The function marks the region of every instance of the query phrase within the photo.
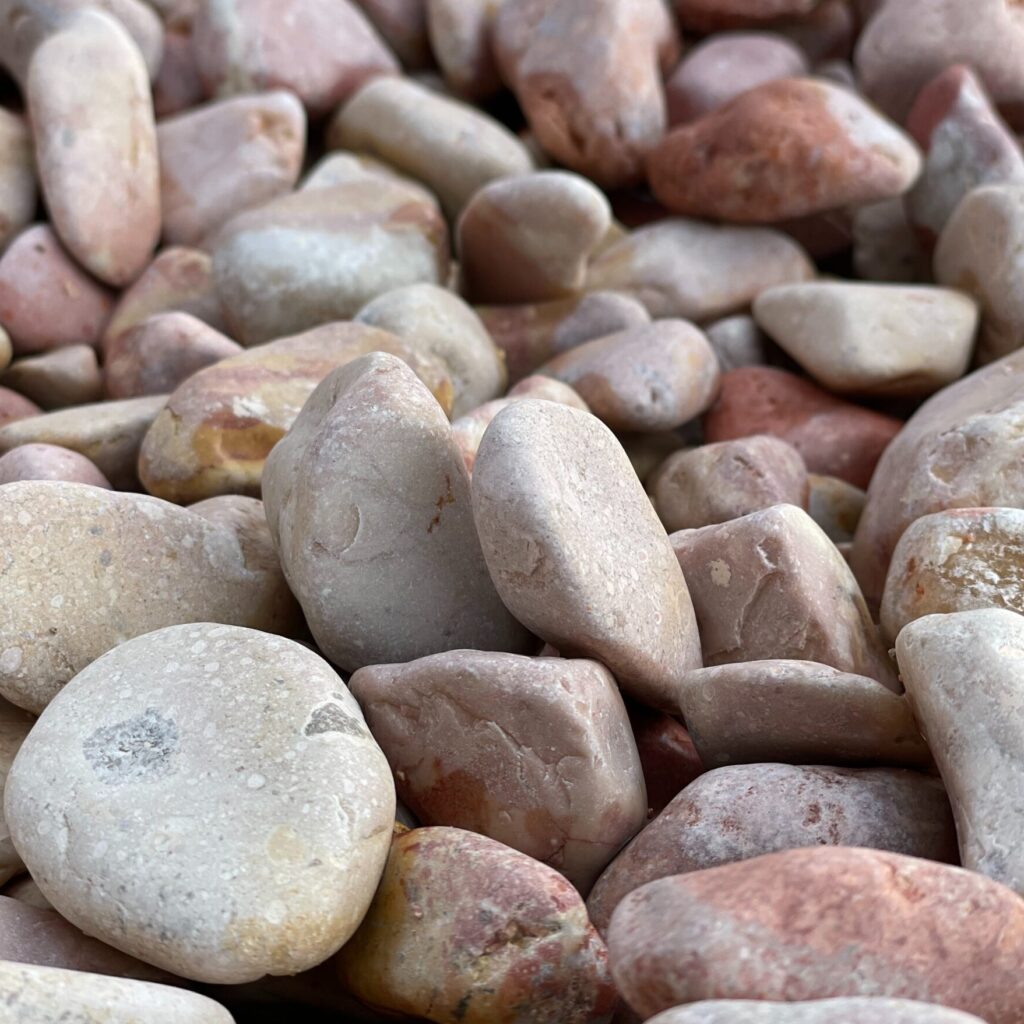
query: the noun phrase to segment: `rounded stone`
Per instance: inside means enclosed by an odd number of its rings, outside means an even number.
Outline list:
[[[395,809],[394,789],[387,763],[364,723],[357,704],[332,668],[305,647],[288,640],[233,626],[203,623],[166,628],[126,642],[82,670],[40,717],[8,776],[4,803],[15,841],[40,889],[64,917],[113,946],[185,977],[208,982],[239,983],[271,974],[292,975],[321,963],[351,937],[367,909],[386,860]]]
[[[39,418],[42,411],[36,404],[12,389],[0,386],[0,444],[2,446],[3,430],[6,426],[26,420]]]
[[[0,457],[0,485],[27,480],[51,480],[85,484],[110,490],[111,484],[99,469],[89,459],[75,451],[54,445],[29,443],[15,447]]]
[[[849,1024],[854,1021],[869,1021],[873,1024],[982,1024],[979,1017],[946,1007],[914,1000],[866,996],[815,1000],[797,1003],[744,1000],[710,1000],[668,1010],[649,1019],[649,1024]]]
[[[707,337],[714,350],[723,373],[745,366],[754,366],[763,365],[769,362],[769,349],[768,340],[751,316],[744,314],[738,314],[715,321],[704,328]]]
[[[485,99],[499,90],[501,83],[491,44],[491,34],[495,15],[501,4],[501,0],[427,0],[424,4],[431,47],[447,84],[455,93],[471,99]]]
[[[360,7],[399,59],[406,69],[422,68],[431,64],[431,44],[428,36],[427,13],[425,0],[354,0]]]
[[[0,375],[0,383],[10,387],[37,403],[41,408],[50,410],[96,402],[102,397],[103,383],[95,349],[90,345],[70,345],[18,360]]]

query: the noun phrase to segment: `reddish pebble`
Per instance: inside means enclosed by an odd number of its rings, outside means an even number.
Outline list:
[[[632,702],[627,707],[645,779],[650,815],[657,815],[683,789],[705,771],[699,754],[685,726],[672,716]]]
[[[91,460],[75,451],[54,445],[37,443],[20,445],[0,457],[0,485],[26,480],[54,480],[86,484],[107,489],[111,488],[110,482]]]

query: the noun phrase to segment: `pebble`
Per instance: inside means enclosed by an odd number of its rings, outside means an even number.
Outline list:
[[[449,219],[454,221],[473,195],[486,184],[497,179],[531,172],[534,163],[524,144],[504,126],[486,114],[456,100],[435,93],[407,79],[386,79],[370,82],[339,110],[326,131],[328,148],[352,149],[379,158],[399,171],[424,183],[435,193]]]
[[[243,352],[241,346],[194,316],[185,312],[169,312],[156,314],[127,329],[108,338],[104,343],[103,385],[109,397],[119,399],[168,394],[194,374],[205,367]]]
[[[395,57],[357,5],[347,0],[227,0],[217,3],[200,3],[192,27],[192,46],[201,79],[208,95],[220,97],[283,88],[298,96],[311,117],[324,116],[375,76],[393,74],[399,69]]]
[[[806,506],[809,515],[835,544],[849,544],[853,540],[867,497],[864,491],[838,478],[814,473],[808,475],[808,496]]]
[[[407,361],[420,374],[445,410],[450,409],[452,389],[446,369],[435,357],[415,352],[395,336],[367,325],[338,322],[265,344],[212,364],[184,380],[166,401],[144,434],[138,459],[139,478],[149,493],[183,504],[226,493],[259,494],[265,458],[294,422],[312,392],[331,371],[372,351],[391,353]]]
[[[615,436],[591,414],[550,402],[526,400],[511,404],[493,420],[478,451],[473,475],[473,505],[487,567],[504,603],[525,626],[566,655],[593,658],[610,669],[626,694],[663,710],[674,710],[676,686],[686,669],[700,666],[700,643],[692,605],[683,576],[657,516]],[[571,501],[554,500],[558,494],[572,495]]]
[[[192,107],[205,99],[205,91],[200,77],[192,44],[191,28],[167,25],[165,29],[163,54],[158,75],[153,84],[153,94],[154,112],[158,118],[172,116]]]
[[[281,90],[231,98],[177,114],[160,122],[157,129],[160,163],[163,236],[168,244],[188,246],[200,243],[235,214],[290,192],[298,178],[305,150],[306,122],[303,107],[292,93]]]
[[[366,911],[386,860],[395,808],[393,784],[384,757],[365,726],[357,704],[333,670],[311,651],[291,641],[232,626],[203,623],[168,627],[128,641],[81,671],[49,706],[21,748],[6,781],[5,806],[15,843],[44,894],[65,918],[114,946],[189,979],[234,984],[273,974],[294,974],[322,962],[350,938]],[[58,764],[48,755],[55,745],[68,753]],[[88,888],[76,883],[85,875],[93,881]]]
[[[426,0],[424,5],[431,47],[447,84],[455,94],[471,99],[486,99],[498,91],[501,84],[491,40],[494,19],[502,0]]]
[[[670,539],[686,578],[699,625],[705,665],[768,660],[804,660],[831,665],[841,671],[874,678],[898,692],[896,674],[851,570],[828,537],[803,509],[782,503],[721,524],[673,533]]]
[[[626,895],[652,880],[709,869],[788,849],[837,846],[879,849],[946,863],[958,862],[956,831],[942,781],[914,771],[885,768],[852,769],[767,763],[729,766],[708,771],[680,792],[660,815],[626,846],[597,882],[588,898],[588,911],[597,929],[606,934],[613,912]]]
[[[677,428],[702,414],[713,402],[718,390],[720,374],[716,355],[703,333],[692,324],[682,320],[659,320],[653,323],[586,342],[567,351],[540,367],[538,373],[551,376],[571,386],[584,400],[595,415],[615,431],[656,431]]]
[[[0,485],[12,483],[23,480],[52,480],[85,484],[110,490],[111,484],[100,470],[87,457],[69,449],[49,444],[24,443],[13,448],[0,457]]]
[[[447,825],[486,835],[557,869],[584,894],[605,866],[646,821],[647,801],[643,772],[628,717],[613,676],[594,661],[526,657],[467,650],[435,655],[403,665],[381,665],[359,669],[349,683],[395,774],[398,796],[424,826]]]
[[[868,16],[857,11],[858,2],[863,4],[864,0],[820,0],[811,10],[802,15],[773,22],[770,27],[772,31],[784,36],[802,49],[812,65],[817,65],[816,72],[821,75],[823,67],[831,60],[846,60],[851,57],[857,35]]]
[[[649,489],[657,512],[668,532],[696,529],[737,519],[750,513],[779,504],[806,507],[808,499],[808,475],[802,457],[793,447],[780,439],[765,435],[710,444],[674,453],[663,462],[650,482]]]
[[[678,704],[702,761],[709,769],[726,764],[772,762],[928,768],[932,761],[905,700],[878,681],[808,661],[768,660],[729,664],[688,672],[678,690]]]
[[[754,317],[761,328],[823,387],[834,392],[873,395],[928,395],[959,379],[966,372],[973,349],[979,309],[967,295],[945,288],[845,282],[809,282],[767,289],[758,296],[753,305]]]
[[[705,335],[715,352],[722,373],[745,366],[758,366],[768,363],[770,343],[753,318],[746,314],[736,314],[715,321],[704,326]]]
[[[992,1024],[1008,1024],[1017,1019],[1024,989],[1015,961],[1016,935],[1024,925],[1024,906],[1012,891],[979,875],[951,866],[883,851],[825,847],[776,853],[735,864],[651,882],[627,896],[616,911],[607,937],[614,978],[629,1006],[646,1017],[679,1004],[710,998],[796,1001],[867,994],[933,1002],[974,1013]]]
[[[0,370],[6,369],[10,363],[13,355],[13,347],[9,335],[4,328],[0,325]]]
[[[13,390],[0,386],[0,428],[13,423],[30,418],[37,418],[42,411],[37,405]],[[3,436],[2,428],[0,429],[0,440]]]
[[[394,288],[416,283],[440,284],[447,276],[449,260],[447,227],[434,198],[418,186],[374,176],[328,187],[290,193],[234,217],[221,229],[212,245],[214,282],[231,338],[251,346],[333,321],[350,319],[369,301]]]
[[[820,79],[790,78],[769,82],[746,92],[694,122],[672,129],[647,160],[648,180],[657,199],[673,211],[690,216],[735,222],[771,223],[851,205],[857,205],[902,195],[912,186],[921,169],[921,157],[912,140],[852,92]]]
[[[454,828],[419,828],[395,837],[381,885],[363,925],[337,959],[338,976],[363,1002],[383,1010],[439,1022],[459,1021],[463,1024],[519,1024],[523,1022],[581,1024],[609,1019],[617,1001],[604,944],[590,923],[581,897],[562,876],[549,867],[488,838]]]
[[[908,220],[905,202],[901,197],[857,207],[852,216],[852,262],[857,275],[864,280],[895,283],[928,283],[932,281],[931,259]]]
[[[703,419],[704,436],[709,443],[768,433],[785,440],[800,452],[810,472],[833,476],[859,487],[866,487],[882,454],[904,425],[900,420],[846,401],[787,371],[773,367],[745,367],[723,374],[717,400]]]
[[[1022,731],[1019,713],[1024,685],[1021,661],[1024,656],[1024,617],[1005,608],[985,608],[919,618],[902,628],[896,641],[897,656],[911,706],[930,744],[952,804],[964,867],[988,876],[1021,894],[1024,890],[1024,857],[1020,852],[1020,836],[1024,824],[1018,798],[1022,775],[1020,756]]]
[[[36,210],[37,194],[32,139],[28,125],[24,118],[0,107],[0,253],[11,239],[30,224]]]
[[[627,708],[646,783],[649,818],[661,813],[675,795],[703,773],[704,767],[686,728],[675,718],[670,715],[630,702]]]
[[[431,64],[431,43],[428,37],[427,6],[424,0],[354,0],[406,68],[419,68]]]
[[[103,395],[103,381],[95,349],[90,345],[69,345],[18,360],[0,375],[0,382],[14,389],[43,408],[49,410],[97,402]]]
[[[70,258],[49,226],[38,223],[19,234],[0,256],[0,319],[10,337],[15,355],[27,355],[76,344],[96,345],[115,306],[110,292],[90,277]]]
[[[803,1002],[773,1002],[746,1000],[709,1000],[667,1010],[649,1019],[651,1024],[846,1024],[851,1021],[870,1021],[874,1024],[980,1024],[980,1018],[951,1008],[914,1000],[866,996],[814,1000]]]
[[[724,29],[743,27],[769,22],[789,16],[801,16],[811,13],[818,0],[674,0],[674,7],[683,27],[703,33]]]

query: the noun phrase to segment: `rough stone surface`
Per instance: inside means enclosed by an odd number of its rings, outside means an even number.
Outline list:
[[[381,665],[363,668],[353,675],[350,685],[395,774],[398,795],[423,825],[450,825],[485,835],[555,867],[585,894],[616,852],[646,823],[647,803],[643,772],[626,711],[612,675],[597,662],[454,650],[403,665]]]
[[[291,633],[301,621],[271,546],[260,535],[243,536],[235,529],[144,495],[115,493],[77,483],[29,481],[5,485],[0,492],[0,529],[6,539],[2,563],[9,596],[0,609],[0,694],[27,710],[39,713],[70,679],[109,649],[130,638],[179,622],[219,621],[277,632]]]
[[[668,1010],[650,1019],[650,1024],[847,1024],[852,1021],[869,1021],[873,1024],[981,1024],[980,1018],[951,1008],[914,1000],[873,997],[841,997],[796,1003],[743,1000],[710,1000]]]
[[[23,118],[5,109],[0,109],[0,252],[4,249],[8,242],[30,222],[35,212],[37,199],[37,190],[34,166],[32,139],[27,123]]]
[[[517,1024],[525,1019],[538,1024],[587,1024],[609,1018],[618,999],[609,975],[605,945],[587,919],[585,907],[577,892],[553,869],[487,838],[455,828],[418,828],[395,838],[381,885],[361,929],[338,957],[338,970],[343,983],[364,1002],[386,1010],[440,1022],[459,1020],[464,1024]]]
[[[95,349],[89,345],[72,345],[53,350],[17,361],[0,375],[0,383],[16,390],[45,409],[55,409],[98,401],[102,397],[103,384]]]
[[[700,665],[700,644],[690,597],[666,535],[624,452],[609,430],[589,414],[556,403],[526,400],[509,406],[493,420],[481,444],[474,469],[473,502],[485,558],[500,596],[517,618],[564,654],[594,658],[609,667],[626,693],[654,706],[674,711],[676,685],[686,669]]]
[[[294,974],[323,962],[351,936],[365,913],[385,863],[395,811],[394,789],[386,761],[364,724],[357,704],[328,664],[298,643],[239,627],[202,623],[167,628],[123,643],[79,673],[39,719],[9,772],[4,808],[16,843],[42,892],[67,919],[114,946],[187,978],[235,984],[271,974]],[[202,782],[202,802],[197,801],[195,783]],[[113,847],[126,856],[106,856]]]
[[[25,480],[53,480],[85,484],[110,490],[110,483],[99,469],[86,457],[68,449],[54,445],[27,443],[12,449],[0,457],[0,485]]]

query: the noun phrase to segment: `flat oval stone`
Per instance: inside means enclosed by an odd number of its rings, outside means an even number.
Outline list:
[[[501,82],[493,52],[491,37],[494,18],[502,0],[427,0],[424,4],[431,48],[447,83],[454,93],[470,99],[485,99],[499,90]]]
[[[704,445],[698,448],[676,452],[663,462],[648,486],[656,509],[668,532],[699,528],[732,520],[781,503],[805,508],[808,494],[808,475],[802,458],[793,447],[780,439],[762,434],[746,438]]]
[[[484,555],[501,599],[521,622],[564,654],[592,658],[608,666],[627,694],[663,710],[675,710],[675,691],[682,673],[700,664],[700,645],[691,601],[667,537],[621,446],[603,423],[587,413],[550,402],[524,400],[505,408],[492,422],[478,451],[473,478],[473,504]],[[560,496],[572,493],[571,503]]]
[[[0,256],[0,319],[9,335],[15,355],[27,355],[75,344],[96,345],[115,306],[110,292],[82,271],[68,255],[50,226],[38,224],[20,233]]]
[[[712,404],[717,393],[720,375],[717,359],[704,334],[693,325],[683,320],[659,320],[650,324],[583,343],[558,356],[539,368],[538,373],[552,376],[573,387],[587,403],[592,412],[615,431],[656,431],[676,428],[700,415]]]
[[[906,193],[919,174],[922,160],[913,141],[855,94],[821,79],[791,78],[769,82],[748,91],[696,121],[672,130],[651,154],[647,162],[649,183],[656,198],[669,209],[689,216],[737,222],[770,223],[852,205],[885,199]]]
[[[271,974],[294,974],[319,964],[348,940],[365,914],[385,863],[395,811],[394,789],[387,763],[362,720],[357,704],[328,664],[297,642],[234,626],[201,623],[167,628],[127,641],[83,670],[45,710],[18,754],[7,780],[5,806],[15,843],[44,894],[65,918],[114,946],[187,978],[235,984]],[[202,780],[202,802],[196,802],[195,779]],[[112,846],[126,853],[122,858],[106,855]],[[54,748],[65,752],[58,763],[50,754]]]
[[[819,0],[674,0],[674,7],[683,27],[695,30],[703,33],[766,23],[789,16],[796,17],[810,13]]]
[[[72,345],[53,350],[17,361],[0,375],[0,382],[15,389],[45,409],[55,409],[98,401],[102,396],[103,384],[95,349],[89,345]]]
[[[290,431],[268,457],[263,486],[268,519],[287,576],[304,610],[312,632],[325,655],[348,672],[366,665],[403,661],[458,648],[518,651],[530,649],[530,636],[504,607],[489,577],[474,523],[467,474],[444,411],[407,366],[392,355],[377,351],[330,374],[309,398]],[[388,473],[379,472],[384,458]]]
[[[0,252],[10,240],[30,223],[35,213],[37,202],[37,189],[34,165],[32,138],[25,119],[5,109],[0,109]]]
[[[811,282],[770,288],[758,296],[753,305],[754,317],[771,338],[825,388],[835,392],[875,395],[929,395],[963,376],[970,360],[978,321],[978,306],[965,294],[945,288],[840,282]]]
[[[485,835],[554,867],[584,894],[619,849],[644,825],[648,811],[644,777],[627,714],[613,676],[597,662],[456,650],[404,664],[362,667],[349,683],[395,774],[399,797],[423,825],[449,825]]]
[[[844,672],[869,676],[900,692],[896,674],[851,570],[835,546],[804,510],[791,505],[776,505],[721,524],[674,533],[670,539],[684,573],[697,616],[705,664],[711,665],[768,660],[803,660],[828,664]]]
[[[454,221],[470,198],[490,180],[531,172],[534,160],[520,140],[494,118],[463,103],[435,93],[408,79],[389,78],[370,82],[339,110],[327,129],[327,145],[333,149],[341,148],[367,153],[427,185],[438,198],[448,218]]]
[[[435,200],[421,187],[375,176],[326,187],[287,194],[236,216],[223,227],[212,244],[214,282],[231,336],[245,345],[257,344],[333,321],[351,319],[365,303],[394,288],[421,282],[439,284],[447,277],[449,262],[447,227]]]
[[[235,214],[291,191],[298,178],[305,150],[306,120],[302,106],[292,93],[280,90],[249,96],[240,96],[202,106],[161,121],[157,128],[160,162],[163,238],[169,244],[196,245]]]
[[[980,369],[928,399],[911,418],[879,462],[855,539],[850,561],[868,601],[880,600],[892,553],[905,528],[921,516],[953,507],[1024,507],[1024,473],[1021,462],[1022,440],[1019,425],[1024,414],[1024,349]]]
[[[711,1000],[674,1008],[650,1018],[650,1024],[846,1024],[851,1021],[870,1021],[874,1024],[980,1024],[980,1018],[951,1008],[912,1000],[877,997],[841,997],[796,1003],[743,1000]]]
[[[143,437],[166,404],[167,396],[153,396],[143,398],[90,404],[34,416],[0,427],[0,456],[26,444],[49,444],[69,449],[90,459],[115,488],[133,490],[138,488],[137,462]]]
[[[723,767],[705,773],[683,790],[615,859],[595,885],[588,900],[588,911],[595,926],[605,934],[614,910],[628,893],[658,878],[704,870],[788,849],[822,846],[850,846],[884,850],[932,860],[958,863],[956,832],[945,790],[940,780],[917,772],[886,768],[852,769],[765,763]]]
[[[561,1024],[584,1024],[609,1018],[618,1000],[608,972],[606,947],[588,920],[582,899],[565,879],[549,867],[489,839],[456,828],[418,828],[395,838],[381,885],[360,930],[337,958],[337,970],[344,984],[365,1003],[391,1012],[465,1024],[514,1024],[536,1011]]]
[[[177,623],[212,620],[288,634],[300,624],[296,607],[268,541],[244,544],[235,530],[149,496],[111,492],[76,483],[31,481],[6,484],[0,491],[0,536],[22,538],[16,547],[4,542],[5,579],[8,597],[0,611],[0,694],[38,714],[73,675],[125,639]]]
[[[113,398],[129,398],[170,393],[196,372],[223,359],[243,353],[242,347],[189,313],[172,312],[156,314],[104,342],[104,363],[103,374],[106,393]]]
[[[287,89],[299,97],[312,117],[326,114],[358,90],[362,84],[375,76],[398,72],[398,62],[358,6],[346,0],[231,0],[214,4],[199,4],[192,30],[193,48],[201,79],[210,95],[222,96],[281,88]]]
[[[703,418],[704,436],[709,443],[768,433],[785,440],[798,450],[810,472],[838,477],[858,487],[866,487],[883,452],[904,425],[900,420],[840,399],[795,374],[774,367],[756,366],[737,369],[723,374],[717,401]]]
[[[679,706],[701,759],[709,768],[734,763],[782,762],[860,766],[871,765],[929,768],[932,760],[905,699],[875,680],[807,661],[767,660],[705,668],[687,673],[678,689]]]
[[[714,225],[681,218],[670,218],[632,232],[603,251],[590,264],[586,287],[625,292],[642,302],[653,317],[681,317],[698,323],[745,310],[760,292],[775,285],[811,279],[815,273],[813,265],[801,247],[785,234],[766,228]]]
[[[731,865],[655,881],[626,896],[613,917],[608,938],[614,979],[631,1007],[646,1017],[679,1004],[710,998],[796,1001],[868,994],[933,1002],[975,1013],[992,1024],[1009,1024],[1017,1018],[1024,989],[1016,964],[1017,937],[1024,924],[1024,905],[1011,891],[979,875],[954,867],[883,851],[822,847],[781,852]]]
[[[1021,894],[1024,890],[1024,861],[1020,839],[1024,825],[1019,802],[1022,774],[1020,753],[1024,740],[1018,711],[1024,690],[1024,618],[1008,609],[990,608],[921,617],[902,629],[896,641],[897,656],[911,706],[935,754],[936,761],[950,795],[964,867],[991,877]]]
[[[362,324],[333,323],[253,348],[200,370],[185,380],[172,394],[146,434],[139,455],[139,476],[149,493],[181,503],[225,493],[258,494],[266,456],[291,426],[316,386],[334,369],[372,351],[389,352],[407,361],[423,378],[445,409],[451,407],[451,384],[444,366],[432,356],[416,354],[394,335]]]
[[[355,320],[390,332],[407,341],[411,347],[435,356],[447,366],[453,386],[452,415],[457,417],[498,396],[505,390],[507,379],[503,358],[477,314],[458,295],[436,285],[418,284],[392,290],[371,301],[356,314]]]
[[[25,480],[52,480],[86,484],[110,490],[111,485],[101,471],[86,457],[69,449],[49,444],[34,444],[29,443],[15,447],[0,457],[0,485]]]
[[[45,1024],[73,1014],[83,1021],[101,1021],[105,1024],[131,1024],[143,1019],[149,1024],[233,1024],[234,1018],[224,1007],[207,997],[178,988],[141,981],[31,965],[0,962],[0,998],[6,1008],[20,1024]]]

